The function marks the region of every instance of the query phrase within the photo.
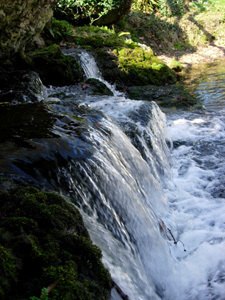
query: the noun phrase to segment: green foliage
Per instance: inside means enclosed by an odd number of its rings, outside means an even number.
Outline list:
[[[92,22],[104,15],[108,13],[108,11],[112,10],[118,7],[123,0],[99,0],[101,1],[95,0],[60,0],[57,5],[55,9],[56,12],[59,12],[59,10],[71,13],[74,15],[74,19],[76,19],[76,15],[80,15],[84,18],[90,18]]]
[[[134,0],[132,4],[132,10],[135,11],[141,11],[146,13],[150,13],[157,9],[158,7],[158,0]]]
[[[187,10],[186,1],[182,0],[158,0],[158,12],[166,16],[182,16]]]
[[[11,249],[7,248],[4,247],[0,245],[0,268],[1,272],[0,279],[0,298],[3,299],[4,299],[5,292],[6,293],[10,291],[11,286],[9,283],[9,281],[14,281],[16,278],[16,268],[15,264],[16,262],[15,258],[12,253]],[[3,231],[0,231],[0,234],[3,234]]]
[[[213,3],[212,1],[208,0],[195,0],[191,2],[190,5],[191,8],[196,9],[199,11],[205,11],[210,7],[212,7]]]
[[[152,13],[153,11],[158,12],[162,15],[165,16],[179,16],[179,17],[183,15],[190,10],[188,9],[190,8],[195,9],[199,11],[204,11],[206,10],[214,4],[212,0],[195,0],[191,1],[183,0],[134,0],[132,6],[132,10],[135,11],[141,11],[147,13]]]
[[[184,14],[187,11],[187,7],[188,1],[178,0],[134,0],[133,2],[132,9],[135,10],[143,11],[149,13],[153,11],[157,11],[161,14],[165,16],[180,16]]]
[[[49,299],[48,296],[48,289],[47,288],[43,288],[41,292],[41,293],[40,297],[33,296],[28,299],[30,300],[48,300]]]
[[[60,21],[53,18],[52,22],[51,27],[48,28],[49,32],[54,40],[59,41],[63,40],[64,41],[68,41],[72,36],[73,30],[73,26],[68,22],[64,20]]]

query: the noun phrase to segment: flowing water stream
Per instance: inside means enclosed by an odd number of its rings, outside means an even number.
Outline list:
[[[196,87],[195,92],[205,106],[205,111],[179,112],[172,113],[167,116],[168,132],[173,142],[172,159],[172,179],[168,184],[165,190],[169,203],[169,223],[176,237],[184,243],[187,251],[183,252],[178,249],[182,246],[170,248],[175,261],[176,271],[181,280],[180,285],[180,299],[225,299],[225,64],[221,63],[217,66],[212,67]]]
[[[102,112],[107,116],[105,126],[111,131],[110,145],[100,137],[96,138],[101,145],[93,162],[81,167],[97,192],[97,196],[108,210],[97,208],[96,218],[81,211],[92,239],[103,250],[103,261],[111,273],[114,280],[131,300],[163,299],[168,300],[225,300],[225,162],[225,74],[216,72],[215,67],[200,83],[195,85],[196,93],[205,106],[206,110],[172,112],[167,114],[167,130],[165,117],[156,104],[126,99],[107,83],[114,93],[114,97],[101,97],[87,96],[81,101]],[[87,77],[95,77],[104,82],[93,59],[85,51],[80,56]],[[73,92],[73,87],[66,87],[62,90],[69,95]],[[112,295],[112,300],[121,299],[114,288]],[[71,51],[68,55],[78,55]],[[89,168],[93,164],[96,168]],[[101,217],[97,216],[101,210]]]
[[[87,77],[94,77],[104,82],[113,92],[115,96],[100,96],[79,94],[79,88],[75,86],[51,87],[47,89],[49,98],[45,105],[54,113],[54,117],[40,105],[28,105],[28,117],[21,121],[20,127],[13,125],[12,139],[3,141],[0,160],[1,174],[6,175],[11,172],[13,178],[31,182],[43,188],[58,191],[73,202],[80,210],[93,242],[101,248],[103,255],[103,262],[110,272],[117,286],[112,291],[111,300],[131,299],[136,300],[225,300],[225,294],[225,118],[225,65],[222,73],[212,69],[206,77],[195,86],[196,93],[202,100],[206,110],[184,111],[177,111],[164,114],[155,103],[127,99],[112,86],[103,80],[94,60],[87,52],[66,49],[66,54],[79,56]],[[41,122],[36,117],[37,113],[41,114]],[[30,133],[27,128],[33,126],[34,130]],[[64,94],[63,98],[56,99],[57,95]],[[26,138],[18,140],[23,133]],[[37,128],[45,133],[41,135]],[[118,287],[123,291],[123,296]]]

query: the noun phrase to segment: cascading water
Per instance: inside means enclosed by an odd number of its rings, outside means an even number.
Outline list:
[[[197,299],[201,300],[224,299],[225,265],[224,248],[225,244],[224,221],[224,190],[221,186],[224,182],[224,168],[222,158],[225,151],[223,114],[199,113],[173,113],[168,116],[168,129],[174,148],[172,154],[172,175],[170,179],[169,151],[166,144],[165,117],[156,104],[129,100],[118,94],[113,97],[87,96],[78,101],[101,111],[110,118],[103,118],[98,124],[98,131],[93,132],[91,138],[96,150],[95,155],[84,162],[78,162],[79,168],[85,179],[88,190],[83,189],[81,212],[92,239],[102,250],[104,263],[110,271],[114,280],[131,300],[166,299],[180,300]],[[93,58],[86,52],[79,54],[87,76],[102,79]],[[74,166],[71,166],[69,174],[72,190],[76,190],[73,173]],[[69,96],[73,91],[73,87],[65,87],[62,91]],[[113,289],[112,299],[121,299]],[[74,51],[69,51],[69,55],[76,55]]]
[[[102,250],[104,263],[110,271],[114,280],[123,291],[131,300],[160,299],[167,294],[169,295],[171,289],[175,290],[175,279],[173,275],[173,262],[170,255],[170,250],[167,244],[167,239],[163,238],[160,229],[160,221],[165,218],[167,204],[161,188],[162,178],[169,176],[169,165],[168,161],[169,151],[165,139],[165,117],[155,103],[145,103],[141,101],[132,101],[120,96],[109,97],[101,96],[87,96],[79,100],[82,105],[87,104],[93,108],[101,111],[108,116],[95,123],[98,130],[91,133],[90,140],[95,149],[94,156],[84,161],[80,161],[74,165],[71,161],[70,172],[66,175],[71,185],[71,190],[77,195],[77,181],[73,171],[78,169],[84,178],[85,186],[82,190],[83,195],[80,200],[81,212],[92,239]],[[86,74],[90,74],[92,69],[92,76],[99,79],[99,72],[95,64],[93,69],[98,71],[93,73],[92,64],[93,60],[89,57],[85,63]],[[51,88],[50,93],[63,92],[69,97],[73,91],[72,86],[62,88]],[[69,55],[78,55],[75,53],[70,51]],[[113,290],[112,299],[116,298]],[[89,54],[85,53],[85,58]],[[74,194],[70,192],[70,197]]]
[[[25,119],[29,126],[36,125],[31,136],[22,125],[18,134],[25,133],[25,139],[18,142],[17,128],[13,128],[13,139],[2,144],[0,163],[2,173],[9,169],[17,180],[20,175],[24,181],[28,180],[44,188],[59,191],[79,208],[92,239],[102,250],[104,263],[109,270],[114,281],[131,300],[224,300],[225,264],[224,250],[225,246],[224,205],[224,166],[223,161],[225,149],[224,107],[220,104],[220,111],[213,109],[203,112],[180,112],[168,114],[168,130],[173,147],[171,155],[167,145],[166,121],[165,116],[154,102],[148,102],[129,100],[114,92],[114,97],[104,96],[80,96],[76,86],[60,87],[50,87],[47,92],[55,95],[59,92],[65,96],[61,101],[51,97],[46,105],[53,116],[40,104],[27,106],[32,117]],[[101,76],[93,59],[87,52],[77,52],[73,50],[66,50],[66,54],[79,56],[85,65],[87,77],[95,77],[102,81]],[[32,113],[34,106],[42,115],[41,122],[36,121]],[[122,300],[114,287],[111,300]],[[38,125],[44,131],[41,139],[37,129]]]
[[[171,113],[168,117],[168,128],[174,147],[172,154],[173,163],[172,168],[173,180],[167,187],[165,191],[168,197],[170,209],[170,225],[178,239],[182,240],[187,248],[187,252],[179,252],[179,248],[173,248],[172,255],[179,261],[176,265],[178,275],[182,278],[180,289],[183,296],[179,299],[197,299],[201,300],[212,299],[225,300],[225,224],[224,220],[225,214],[225,194],[224,190],[225,178],[225,167],[224,163],[225,151],[225,100],[224,85],[225,87],[224,73],[218,74],[212,70],[196,90],[196,94],[206,107],[205,111]]]

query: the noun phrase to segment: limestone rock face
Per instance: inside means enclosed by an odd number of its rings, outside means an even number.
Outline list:
[[[45,25],[50,19],[53,13],[52,9],[52,5],[58,1],[56,0],[1,0],[0,3],[0,59],[8,58],[16,53],[24,50],[27,45],[32,39],[34,37],[41,32]]]

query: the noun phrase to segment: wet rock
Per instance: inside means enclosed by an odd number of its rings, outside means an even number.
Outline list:
[[[45,85],[51,85],[60,86],[74,84],[82,81],[84,77],[84,73],[82,69],[74,57],[62,54],[61,50],[58,45],[51,45],[51,46],[37,50],[33,52],[28,53],[28,57],[30,58],[30,67],[34,69],[40,76],[42,80]]]
[[[113,93],[104,83],[97,79],[93,78],[89,78],[83,85],[82,88],[85,89],[91,89],[91,93],[89,94],[96,95],[104,95],[113,96]]]
[[[31,71],[22,70],[18,71],[6,72],[1,73],[0,78],[0,102],[13,103],[38,102],[44,100],[46,96],[46,89],[37,73]]]
[[[129,87],[127,91],[128,95],[129,95],[130,99],[139,100],[154,101],[158,104],[163,107],[189,107],[196,104],[197,103],[197,99],[184,88],[183,86],[179,85],[157,86],[153,85],[149,85],[145,86],[137,86]]]

